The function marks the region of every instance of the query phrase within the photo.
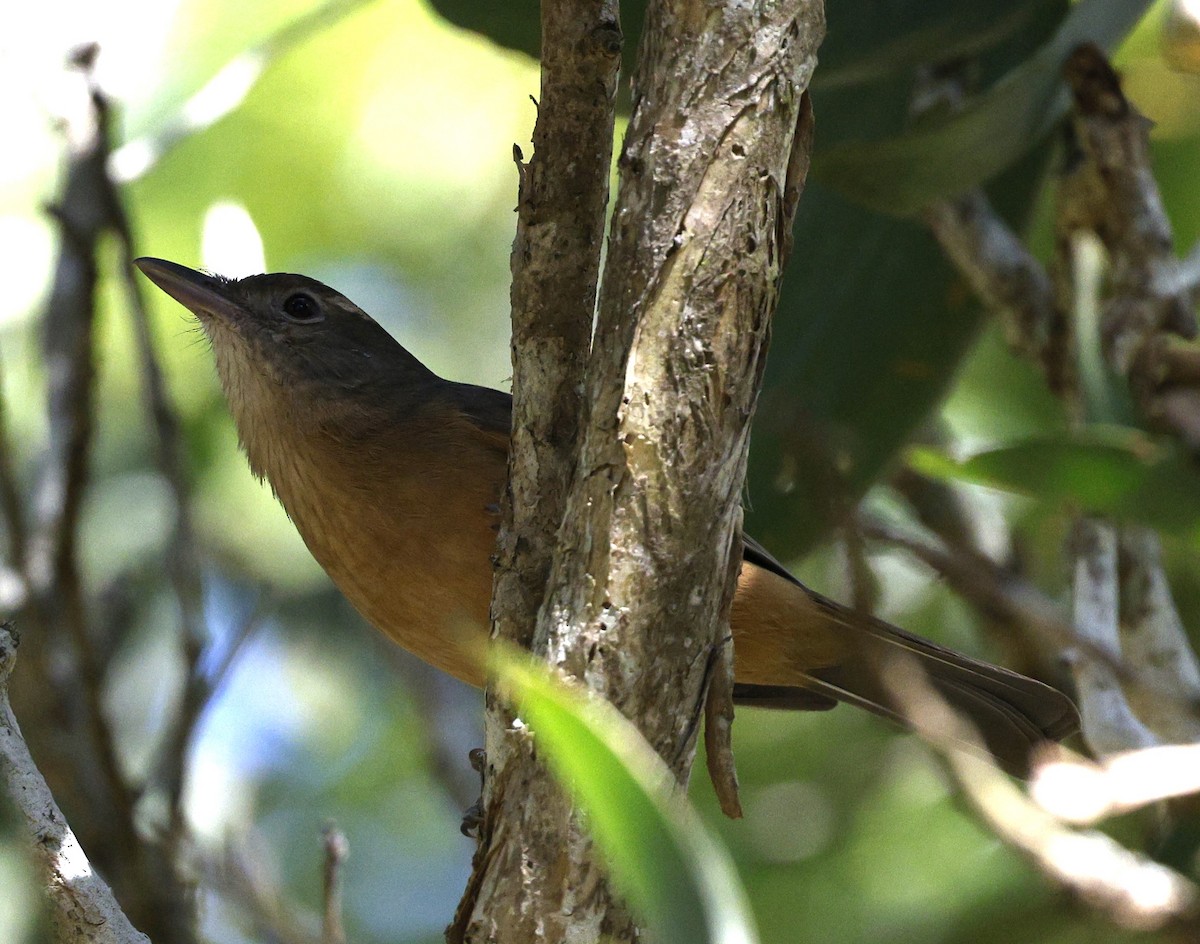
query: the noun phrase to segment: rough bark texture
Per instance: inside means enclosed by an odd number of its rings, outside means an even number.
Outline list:
[[[685,784],[690,771],[713,648],[724,645],[740,547],[740,505],[748,438],[793,210],[807,165],[806,147],[793,159],[793,141],[807,141],[811,116],[803,100],[824,26],[820,0],[755,4],[670,0],[650,4],[634,84],[634,113],[620,160],[621,180],[585,391],[589,413],[532,647],[615,703],[641,730]],[[638,932],[609,891],[586,834],[532,752],[524,729],[493,712],[489,724],[485,826],[475,874],[458,926],[470,941],[582,941],[635,938]]]
[[[583,399],[583,380],[595,306],[611,158],[621,37],[616,0],[590,0],[586,3],[547,0],[542,7],[543,52],[541,98],[533,138],[534,156],[520,167],[518,227],[512,255],[513,459],[505,505],[493,615],[498,636],[528,647],[549,571],[557,528],[562,519],[569,481],[576,460]]]
[[[578,457],[580,424],[584,411],[584,377],[595,309],[612,149],[621,42],[618,0],[544,0],[542,7],[542,77],[532,159],[526,164],[516,150],[519,173],[518,226],[511,259],[512,277],[513,445],[499,541],[492,611],[493,636],[530,648],[552,561],[558,528],[564,513],[568,486]],[[463,941],[485,875],[495,817],[485,816],[480,824],[481,842],[472,877],[446,938]],[[531,741],[489,735],[489,767],[514,768],[535,763]],[[488,692],[489,730],[509,732],[515,718],[509,706]]]

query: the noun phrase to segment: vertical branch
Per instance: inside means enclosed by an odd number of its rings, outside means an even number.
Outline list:
[[[185,769],[194,729],[212,691],[201,666],[206,640],[203,624],[203,604],[199,560],[190,511],[190,493],[182,450],[182,430],[159,364],[148,312],[139,280],[135,278],[133,236],[127,216],[118,202],[113,223],[121,246],[121,272],[131,313],[142,377],[142,395],[155,438],[157,466],[172,495],[175,517],[166,556],[166,570],[177,602],[184,675],[184,687],[179,708],[170,720],[159,754],[156,775],[166,793],[168,826],[167,835],[168,856],[173,856],[186,832],[183,803]]]
[[[1162,566],[1160,541],[1155,533],[1146,529],[1127,527],[1120,536],[1121,619],[1120,628],[1121,647],[1128,660],[1139,668],[1149,687],[1173,697],[1153,699],[1137,689],[1126,686],[1127,697],[1137,716],[1165,743],[1200,743],[1200,666],[1177,610]]]
[[[1119,620],[1117,535],[1114,527],[1096,519],[1082,518],[1077,522],[1073,541],[1075,554],[1073,590],[1075,627],[1080,635],[1100,647],[1116,651],[1119,645]],[[1075,657],[1073,665],[1084,736],[1092,750],[1099,755],[1156,744],[1157,740],[1132,712],[1116,674],[1100,661]]]
[[[322,925],[322,944],[346,944],[343,916],[341,867],[350,853],[346,835],[334,824],[330,822],[323,831],[322,840],[324,855],[322,877],[323,890]]]
[[[534,643],[556,664],[606,697],[633,720],[683,783],[689,776],[712,650],[725,639],[737,568],[746,449],[795,203],[802,181],[794,171],[793,143],[805,149],[804,100],[824,22],[819,1],[756,5],[687,1],[650,3],[633,89],[634,112],[619,163],[621,179],[586,387],[589,410]],[[529,751],[511,751],[489,776],[488,819],[475,874],[476,907],[458,923],[471,941],[632,939],[637,933],[623,907],[613,899],[583,828]],[[515,725],[504,731],[490,725],[489,746],[526,737]]]
[[[0,509],[8,541],[8,558],[15,574],[23,583],[27,572],[27,528],[9,435],[7,416],[7,399],[3,390],[3,375],[0,375]],[[27,588],[22,586],[20,592],[22,598],[27,592]]]
[[[529,163],[517,162],[520,174],[517,232],[511,257],[512,291],[513,434],[509,484],[505,500],[494,615],[497,636],[529,646],[549,571],[555,537],[563,516],[567,488],[577,455],[579,425],[584,411],[583,374],[589,347],[598,280],[614,126],[616,81],[620,62],[621,37],[616,0],[591,0],[582,14],[577,4],[551,1],[542,4],[542,93],[533,137],[534,153]]]
[[[1058,211],[1076,228],[1093,230],[1107,251],[1112,287],[1103,311],[1103,352],[1114,372],[1128,379],[1131,390],[1144,416],[1152,423],[1173,433],[1194,453],[1200,451],[1200,384],[1194,374],[1178,370],[1174,344],[1197,335],[1195,308],[1200,295],[1195,273],[1175,256],[1172,230],[1150,165],[1149,122],[1125,97],[1117,74],[1098,49],[1087,44],[1074,51],[1066,67],[1066,77],[1073,96],[1072,144],[1077,148]]]
[[[71,799],[71,809],[89,811],[80,821],[109,835],[94,847],[101,861],[136,854],[139,848],[133,817],[134,795],[124,777],[103,708],[101,692],[103,674],[88,621],[77,551],[80,512],[86,488],[93,431],[94,368],[93,333],[97,242],[109,228],[116,210],[115,195],[106,176],[110,113],[108,102],[91,83],[90,72],[97,49],[85,46],[74,55],[73,64],[82,74],[81,95],[88,96],[87,118],[64,128],[70,151],[61,199],[48,209],[59,226],[59,250],[43,323],[43,351],[48,375],[48,453],[43,472],[34,487],[34,521],[27,547],[26,574],[30,595],[26,612],[36,630],[30,633],[30,678],[15,689],[23,715],[27,720],[66,715],[69,730],[60,734],[48,765],[56,795]],[[78,756],[93,757],[100,776],[81,784]]]
[[[567,488],[577,460],[580,423],[584,414],[583,373],[589,348],[599,274],[615,117],[615,98],[621,48],[618,0],[544,0],[542,7],[542,80],[532,159],[526,164],[514,148],[519,172],[518,225],[511,258],[513,413],[508,486],[504,497],[492,613],[494,635],[536,649],[534,629],[565,508]],[[491,771],[533,763],[532,744],[513,733],[511,710],[489,691],[484,813],[475,871],[447,937],[461,941],[472,916],[490,844],[490,825],[497,816],[517,816],[521,797],[513,795],[507,805]],[[521,918],[524,923],[514,938],[531,936],[535,914]],[[546,803],[566,803],[555,791],[544,798]]]

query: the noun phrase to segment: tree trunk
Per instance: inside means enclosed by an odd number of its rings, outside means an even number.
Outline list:
[[[668,0],[650,3],[633,83],[633,115],[619,162],[620,179],[597,323],[584,383],[585,409],[577,462],[570,442],[563,444],[564,468],[574,467],[545,593],[531,642],[534,650],[614,703],[628,716],[686,785],[711,670],[729,640],[728,616],[740,558],[740,505],[749,433],[794,210],[807,168],[812,124],[806,93],[824,26],[821,0],[754,4]],[[474,941],[632,940],[639,932],[614,895],[570,804],[538,761],[531,740],[506,705],[489,696],[486,814],[474,874],[450,937]],[[534,495],[528,484],[539,480],[536,451],[515,440],[512,495]],[[548,389],[542,416],[556,409]],[[535,381],[517,365],[518,384]]]

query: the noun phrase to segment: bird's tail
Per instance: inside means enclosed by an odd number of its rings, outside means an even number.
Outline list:
[[[824,707],[813,702],[822,696],[855,705],[910,726],[910,699],[898,700],[885,680],[889,665],[895,665],[897,657],[913,659],[922,668],[934,691],[952,708],[963,715],[976,727],[986,746],[1006,770],[1019,776],[1027,776],[1031,749],[1040,742],[1061,740],[1078,729],[1079,716],[1071,700],[1054,688],[1020,674],[963,655],[874,618],[864,616],[805,588],[815,604],[825,611],[827,617],[844,626],[851,653],[838,666],[807,672],[806,687],[810,691],[760,688],[748,687],[737,693],[741,702],[769,707]]]

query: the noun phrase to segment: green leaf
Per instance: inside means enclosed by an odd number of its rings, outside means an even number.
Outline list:
[[[882,212],[903,215],[915,214],[935,199],[957,195],[994,177],[1029,151],[1064,116],[1069,100],[1061,79],[1061,68],[1074,47],[1090,41],[1110,51],[1136,24],[1150,5],[1150,0],[1083,0],[1074,6],[1055,36],[1039,52],[955,113],[927,121],[910,131],[884,140],[846,142],[817,156],[812,173],[850,198]]]
[[[959,463],[930,448],[912,448],[906,457],[910,466],[929,475],[993,487],[1029,496],[1052,505],[1068,504],[1086,511],[1135,522],[1194,541],[1200,537],[1200,473],[1187,455],[1174,446],[1126,428],[1092,428],[1084,432],[1056,438],[1035,438],[978,454]]]
[[[827,87],[864,83],[906,72],[927,61],[976,55],[999,44],[1027,26],[1045,8],[1058,6],[1058,0],[927,0],[862,0],[852,5],[832,4],[827,11],[827,34],[820,51],[820,66],[814,77],[814,86]],[[535,0],[518,0],[500,5],[493,0],[431,0],[432,7],[450,23],[485,35],[494,42],[536,58],[540,55],[540,13]],[[624,37],[622,71],[627,78],[632,70],[646,8],[645,0],[627,0],[620,5]]]
[[[861,2],[853,4],[832,4],[828,10],[827,36],[820,49],[820,63],[813,79],[814,87],[821,88],[874,81],[887,76],[907,78],[912,69],[926,63],[979,55],[1023,30],[1045,10],[1058,8],[1058,0],[973,0],[967,4],[959,0],[877,0]]]
[[[609,863],[614,881],[661,944],[753,944],[757,938],[743,890],[727,853],[709,833],[685,798],[668,768],[632,724],[606,702],[568,685],[523,654],[493,649],[493,658],[500,680],[514,695],[523,721],[528,723],[553,772],[568,787],[587,816],[593,837]]]
[[[801,201],[794,229],[794,249],[783,284],[753,436],[749,473],[746,528],[775,553],[788,561],[810,550],[888,467],[900,447],[941,401],[981,329],[982,312],[918,220],[882,215],[846,199],[818,180],[810,180]],[[908,118],[909,83],[892,77],[873,84],[816,88],[813,94],[819,146],[899,132]],[[1005,75],[1049,41],[1070,9],[1061,2],[1035,5],[1029,25],[981,57],[978,66],[985,83]],[[1022,220],[1045,172],[1045,148],[1036,150],[987,188],[1004,219]]]

